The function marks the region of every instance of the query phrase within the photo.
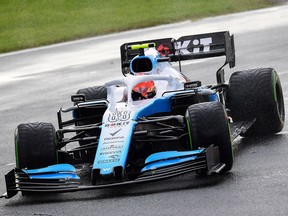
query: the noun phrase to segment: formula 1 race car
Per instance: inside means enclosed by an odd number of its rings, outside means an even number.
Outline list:
[[[120,47],[123,78],[109,82],[102,86],[91,87],[80,90],[70,97],[74,105],[66,109],[60,109],[58,113],[59,130],[55,130],[53,124],[40,122],[20,124],[15,131],[15,143],[16,167],[5,176],[7,191],[2,197],[11,198],[20,190],[23,194],[53,192],[68,192],[94,189],[159,180],[194,171],[200,175],[208,175],[227,172],[231,170],[234,161],[232,142],[238,135],[246,137],[274,134],[282,130],[285,116],[282,90],[279,78],[275,70],[271,68],[250,69],[233,73],[227,85],[224,79],[224,66],[229,65],[231,69],[235,64],[234,38],[228,31],[204,34],[184,36],[176,40],[172,38],[126,43]],[[213,85],[202,85],[200,81],[190,81],[181,71],[181,61],[210,57],[225,56],[225,64],[216,73],[217,84]],[[87,184],[83,184],[83,174],[92,176]],[[171,62],[179,62],[179,70],[172,66]],[[68,144],[74,147],[66,151]]]

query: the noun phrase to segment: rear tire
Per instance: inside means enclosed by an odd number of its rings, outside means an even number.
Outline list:
[[[107,90],[105,86],[93,86],[95,87],[90,87],[83,89],[78,90],[76,94],[84,94],[87,102],[88,101],[103,99],[103,100],[107,98]],[[81,110],[81,117],[87,117],[95,115],[95,110],[93,109],[83,109],[85,110]],[[80,121],[76,124],[79,125],[84,125],[96,123],[100,119],[88,119],[86,120]],[[74,113],[75,117],[79,117],[79,113]],[[100,122],[102,119],[101,117]]]
[[[49,123],[37,122],[35,123],[20,124],[16,129],[15,134],[15,147],[16,163],[16,167],[20,169],[26,168],[29,169],[35,169],[37,168],[46,167],[50,165],[57,164],[57,147],[56,134],[54,126]]]
[[[105,86],[93,86],[95,87],[90,87],[78,90],[76,94],[84,94],[86,99],[87,100],[89,101],[97,99],[106,99],[107,97],[107,90]]]
[[[95,87],[90,87],[78,90],[76,94],[84,94],[87,102],[88,101],[103,99],[103,100],[107,98],[107,90],[105,86],[93,86]],[[102,113],[98,116],[100,117],[89,118],[90,116],[95,116],[95,109],[81,109],[81,114],[76,112],[74,113],[74,117],[77,118],[81,116],[81,118],[87,118],[88,116],[88,119],[83,120],[76,123],[76,126],[88,125],[97,123],[101,121],[102,119]],[[98,131],[91,130],[91,131],[85,133],[85,136],[89,137],[90,136],[100,135],[96,133]],[[89,143],[89,141],[79,141],[79,145],[82,146]]]
[[[254,136],[270,135],[281,131],[284,125],[285,117],[285,110],[282,89],[279,77],[274,69],[270,68],[261,68],[235,72],[230,76],[229,87],[227,93],[227,106],[231,111],[231,115],[234,121],[244,121],[257,119],[252,126],[246,133],[240,135],[249,137]]]
[[[234,158],[231,137],[229,125],[226,112],[223,106],[220,102],[206,102],[189,106],[187,110],[185,115],[187,120],[188,130],[189,135],[191,144],[191,148],[195,150],[201,147],[207,148],[212,144],[219,147],[220,161],[221,163],[225,163],[225,168],[220,172],[227,172],[232,169]]]

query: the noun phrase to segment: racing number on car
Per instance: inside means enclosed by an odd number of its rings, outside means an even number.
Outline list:
[[[127,111],[127,110],[120,111],[116,110],[116,111],[109,114],[108,121],[110,122],[125,121],[129,120],[130,118],[131,111]]]
[[[108,122],[116,122],[118,118],[116,113],[110,113],[109,116],[108,120],[110,121]]]
[[[118,120],[122,121],[126,121],[130,119],[130,115],[131,111],[130,111],[124,110],[126,111],[122,111],[121,118]]]

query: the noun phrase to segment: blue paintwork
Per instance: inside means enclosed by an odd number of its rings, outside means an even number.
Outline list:
[[[145,164],[151,163],[156,161],[169,159],[179,157],[192,156],[198,155],[204,151],[204,149],[199,149],[201,150],[185,151],[180,151],[182,152],[176,151],[171,151],[161,152],[155,153],[151,155],[145,160]]]
[[[69,164],[59,164],[55,165],[52,165],[44,168],[36,169],[32,169],[28,170],[26,169],[22,169],[22,171],[28,175],[30,179],[70,179],[79,180],[80,178],[76,175],[76,171],[75,167]]]
[[[154,170],[159,168],[164,167],[171,165],[175,165],[176,164],[193,160],[198,157],[196,156],[191,156],[187,157],[181,158],[170,159],[159,161],[154,162],[147,165],[140,171],[143,172],[151,170]]]
[[[129,152],[130,144],[132,138],[133,132],[134,126],[135,128],[136,122],[132,120],[128,123],[128,124],[122,127],[121,126],[121,129],[124,133],[125,130],[125,138],[121,139],[121,143],[113,144],[112,147],[110,145],[106,145],[105,142],[110,142],[104,139],[107,137],[103,137],[103,131],[106,130],[110,130],[111,132],[111,128],[107,128],[103,127],[99,138],[99,141],[95,158],[93,165],[93,169],[100,169],[100,174],[103,175],[108,175],[113,173],[113,171],[114,167],[119,166],[125,167],[126,162],[128,153]],[[104,148],[110,148],[110,152],[111,151],[115,153],[110,155],[109,154],[105,154],[105,150],[102,149]],[[120,129],[120,128],[113,128],[114,132]],[[117,134],[115,137],[119,136]]]
[[[168,95],[160,98],[156,98],[155,100],[151,100],[147,105],[140,108],[135,114],[133,118],[135,120],[136,120],[140,117],[147,116],[157,113],[166,112],[171,112],[171,104],[170,99],[172,95]],[[173,95],[175,95],[174,93]]]
[[[25,169],[21,170],[27,174],[38,174],[49,173],[66,172],[74,172],[76,171],[75,167],[69,164],[55,164],[57,165],[52,165],[44,168],[36,169],[31,169],[29,170]]]
[[[218,94],[214,93],[214,94],[209,95],[208,99],[210,102],[215,101],[219,101],[219,97]]]
[[[112,109],[108,108],[104,114],[102,128],[96,153],[95,159],[93,163],[93,170],[100,170],[100,175],[112,175],[115,167],[121,167],[125,170],[127,160],[131,142],[133,133],[138,119],[144,116],[149,116],[156,113],[167,112],[167,113],[171,112],[171,97],[179,93],[183,93],[183,91],[168,92],[159,98],[150,99],[137,110],[127,110],[119,105],[121,112],[125,111],[130,112],[131,116],[127,121],[127,124],[121,125],[122,121],[117,121],[113,122],[116,126],[110,127],[111,122],[107,121],[112,112],[117,112],[118,107]],[[149,170],[152,166],[157,168],[170,165],[174,163],[176,164],[188,160],[192,160],[196,158],[190,155],[199,154],[204,150],[197,150],[195,151],[179,152],[161,153],[157,153],[148,157],[146,163],[150,163],[153,165],[148,165],[142,170]],[[199,92],[208,96],[210,101],[218,100],[218,95],[210,89],[200,87]],[[116,137],[123,137],[121,138],[117,138],[117,142],[110,144]],[[108,134],[114,133],[119,130],[122,129],[114,136]],[[187,90],[187,92],[196,92],[193,90]],[[186,157],[176,159],[173,157]],[[160,162],[158,160],[166,160]],[[118,123],[122,126],[117,126]]]
[[[37,174],[29,175],[29,178],[32,179],[64,179],[68,180],[69,179],[80,180],[80,179],[76,174],[70,173],[52,173],[48,174]]]
[[[131,117],[128,124],[124,126],[112,128],[107,128],[104,126],[110,122],[103,122],[104,128],[102,125],[102,128],[96,153],[95,159],[93,163],[93,169],[100,169],[100,175],[110,175],[113,173],[114,167],[119,166],[123,167],[125,169],[129,151],[133,133],[135,127],[137,123],[136,121],[139,117],[148,116],[155,113],[164,112],[170,112],[171,110],[170,97],[171,99],[172,94],[159,98],[151,99],[150,101],[135,111],[131,111]],[[109,150],[115,153],[111,154],[105,154],[105,150],[102,148],[109,148],[109,144],[104,143],[112,140],[107,140],[107,138],[112,138],[111,136],[107,137],[104,137],[104,134],[108,134],[112,132],[115,132],[120,129],[121,127],[121,131],[116,134],[114,138],[118,136],[122,136],[125,138],[121,140],[121,142],[113,145]],[[102,120],[107,120],[107,117],[111,111],[108,108],[103,116],[107,116]],[[121,148],[115,148],[117,147],[121,146]],[[119,123],[120,122],[115,122],[115,124]]]

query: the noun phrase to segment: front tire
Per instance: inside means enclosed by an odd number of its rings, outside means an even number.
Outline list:
[[[50,165],[57,164],[57,147],[56,134],[54,126],[49,123],[38,122],[32,123],[21,124],[16,128],[15,135],[15,145],[16,167],[20,169],[26,168],[29,169],[34,169],[44,167],[46,167]]]
[[[191,148],[195,150],[202,147],[206,148],[213,144],[219,147],[220,161],[226,165],[224,169],[220,172],[227,172],[232,169],[234,158],[231,137],[229,125],[227,115],[222,104],[219,102],[206,102],[189,106],[187,110],[185,115],[187,120],[188,131],[190,140]]]

